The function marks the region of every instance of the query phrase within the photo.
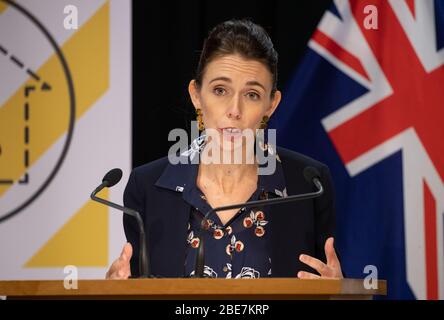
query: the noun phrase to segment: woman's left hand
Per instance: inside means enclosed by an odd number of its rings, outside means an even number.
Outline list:
[[[334,247],[334,239],[335,238],[331,237],[326,240],[324,249],[327,260],[326,264],[321,261],[320,260],[305,254],[301,254],[299,258],[301,262],[306,264],[316,270],[320,275],[308,272],[302,271],[298,271],[297,277],[301,279],[342,279],[343,277],[339,260],[337,257]]]

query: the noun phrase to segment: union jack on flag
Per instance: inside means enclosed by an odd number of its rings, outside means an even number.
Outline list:
[[[309,42],[306,55],[283,93],[283,100],[272,123],[278,130],[278,144],[309,155],[329,165],[336,186],[337,230],[337,244],[342,260],[343,269],[348,277],[364,278],[364,266],[373,265],[378,269],[378,278],[388,280],[388,298],[403,299],[444,299],[444,75],[444,0],[336,0],[322,18]],[[367,28],[365,21],[369,14],[369,8],[376,13],[377,28]]]

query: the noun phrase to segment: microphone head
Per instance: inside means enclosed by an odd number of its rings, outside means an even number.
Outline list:
[[[102,183],[106,183],[106,187],[111,187],[118,183],[122,177],[122,170],[119,168],[115,168],[111,170],[103,177],[102,182]]]
[[[313,183],[313,179],[317,178],[320,179],[320,174],[318,170],[315,168],[310,166],[305,168],[304,169],[303,173],[305,180],[311,184]]]

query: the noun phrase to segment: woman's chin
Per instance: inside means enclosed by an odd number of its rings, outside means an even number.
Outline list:
[[[218,143],[218,147],[220,148],[221,152],[228,152],[238,150],[242,150],[243,148],[243,146],[242,139],[234,139],[225,137],[220,140],[220,143]]]

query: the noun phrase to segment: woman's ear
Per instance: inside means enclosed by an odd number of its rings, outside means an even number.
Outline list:
[[[196,110],[201,108],[200,103],[200,99],[198,87],[196,82],[193,78],[193,80],[191,80],[188,87],[188,91],[192,102]]]
[[[281,100],[281,92],[278,90],[277,89],[273,96],[270,107],[267,111],[266,114],[270,119],[272,115],[275,111],[279,104]]]

